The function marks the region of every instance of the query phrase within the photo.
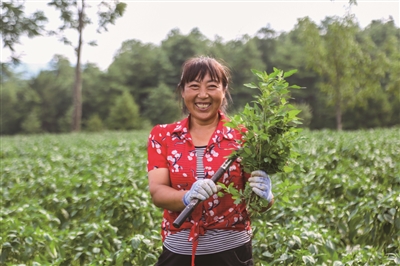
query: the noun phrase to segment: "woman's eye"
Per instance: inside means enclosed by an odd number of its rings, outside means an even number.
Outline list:
[[[211,85],[209,85],[208,88],[210,89],[214,89],[218,88],[218,86],[213,84]]]
[[[200,87],[198,85],[194,84],[193,84],[188,87],[194,90],[198,89]]]

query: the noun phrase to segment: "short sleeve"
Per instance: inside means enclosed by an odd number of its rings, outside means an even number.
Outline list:
[[[167,131],[165,125],[156,125],[151,131],[148,140],[147,150],[148,154],[147,167],[147,171],[150,171],[154,169],[163,168],[168,168],[167,154]]]

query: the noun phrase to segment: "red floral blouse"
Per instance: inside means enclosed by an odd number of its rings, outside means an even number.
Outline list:
[[[189,123],[189,116],[181,121],[171,124],[158,125],[153,128],[149,136],[148,143],[148,158],[147,167],[148,171],[159,168],[168,168],[170,176],[171,186],[178,190],[189,190],[194,182],[197,180],[196,171],[196,152],[188,129]],[[189,241],[193,241],[193,252],[195,252],[199,235],[203,235],[207,229],[245,230],[250,231],[250,223],[244,203],[234,205],[234,201],[228,193],[221,197],[215,194],[213,196],[199,204],[188,219],[182,224],[180,228],[175,228],[172,223],[178,216],[180,212],[176,212],[164,210],[161,230],[163,240],[169,235],[184,229],[191,229]],[[211,178],[233,150],[240,147],[236,140],[241,138],[240,132],[223,125],[227,119],[222,112],[219,112],[221,119],[206,148],[203,160],[205,178]],[[233,182],[236,189],[243,189],[248,177],[242,170],[238,158],[229,168],[224,174],[219,181],[227,185]]]

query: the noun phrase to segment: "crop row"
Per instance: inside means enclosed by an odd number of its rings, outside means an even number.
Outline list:
[[[1,180],[0,243],[1,247],[0,262],[7,265],[153,265],[161,251],[161,240],[159,234],[161,211],[152,204],[147,188],[146,155],[147,131],[132,132],[114,132],[2,137],[2,147],[0,155],[2,162]],[[400,149],[399,128],[351,132],[307,131],[303,133],[305,140],[297,147],[302,155],[298,163],[305,171],[300,174],[276,175],[272,177],[276,202],[272,209],[260,216],[253,217],[253,248],[256,265],[400,265],[400,213]]]

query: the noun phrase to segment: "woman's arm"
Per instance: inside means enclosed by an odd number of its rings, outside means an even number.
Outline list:
[[[154,205],[158,207],[172,211],[181,211],[186,207],[183,203],[182,199],[184,195],[187,191],[180,191],[175,189],[171,187],[170,183],[169,172],[168,168],[160,168],[149,171],[148,173],[149,189]]]

